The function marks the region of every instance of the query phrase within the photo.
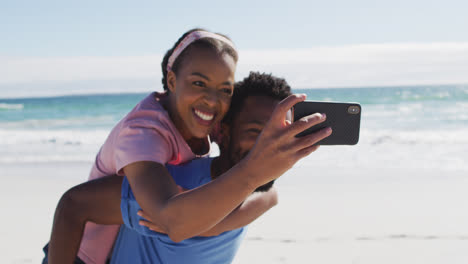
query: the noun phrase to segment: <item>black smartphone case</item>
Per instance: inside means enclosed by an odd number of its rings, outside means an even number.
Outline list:
[[[359,135],[361,114],[361,106],[357,103],[327,102],[304,101],[297,104],[293,107],[294,115],[294,120],[298,120],[302,117],[316,113],[326,113],[326,121],[310,128],[297,135],[299,137],[306,135],[327,127],[331,127],[333,131],[330,136],[318,142],[316,145],[354,145],[358,143],[359,139]]]

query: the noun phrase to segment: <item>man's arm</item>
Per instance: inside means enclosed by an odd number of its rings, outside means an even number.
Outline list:
[[[209,230],[198,235],[200,236],[215,236],[225,232],[243,227],[251,223],[278,203],[278,195],[275,188],[271,188],[269,191],[263,192],[256,192],[251,195],[238,207],[219,223]],[[163,233],[163,230],[158,226],[150,222],[141,219],[140,224],[144,226],[155,232]],[[148,219],[148,215],[141,211],[137,214],[146,219]]]
[[[245,226],[251,223],[270,209],[278,203],[278,196],[276,188],[272,188],[266,192],[255,192],[250,196],[237,208],[218,224],[211,229],[199,235],[204,236],[213,236],[218,235],[224,232],[240,228]]]
[[[120,196],[122,177],[118,176],[107,176],[75,186],[66,192],[61,198],[56,208],[53,225],[48,254],[49,264],[60,263],[72,263],[77,255],[84,230],[85,224],[88,221],[94,222],[98,224],[123,224],[120,208]]]

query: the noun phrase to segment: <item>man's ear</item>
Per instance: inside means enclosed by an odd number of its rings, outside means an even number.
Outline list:
[[[225,151],[228,149],[230,142],[230,126],[225,123],[222,122],[220,125],[220,131],[219,129],[220,139],[219,146],[221,151]]]
[[[176,89],[176,76],[174,72],[172,71],[168,71],[166,79],[167,80],[167,84],[168,88],[171,93],[174,93]]]

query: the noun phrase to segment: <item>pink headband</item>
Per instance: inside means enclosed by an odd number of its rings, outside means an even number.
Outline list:
[[[204,31],[194,31],[189,34],[180,42],[171,55],[168,60],[167,69],[169,71],[171,70],[174,62],[181,53],[186,48],[192,43],[197,40],[203,38],[211,38],[219,40],[229,45],[234,49],[235,49],[235,47],[233,43],[228,39],[227,38],[215,33]]]

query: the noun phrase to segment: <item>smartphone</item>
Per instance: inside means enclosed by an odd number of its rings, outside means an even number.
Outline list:
[[[294,105],[293,112],[294,120],[297,120],[305,116],[317,113],[325,113],[327,117],[325,121],[306,130],[295,136],[300,137],[317,131],[326,127],[331,127],[333,131],[331,135],[315,144],[318,145],[354,145],[358,143],[359,139],[359,135],[361,114],[361,106],[357,103],[333,102],[304,101]]]

